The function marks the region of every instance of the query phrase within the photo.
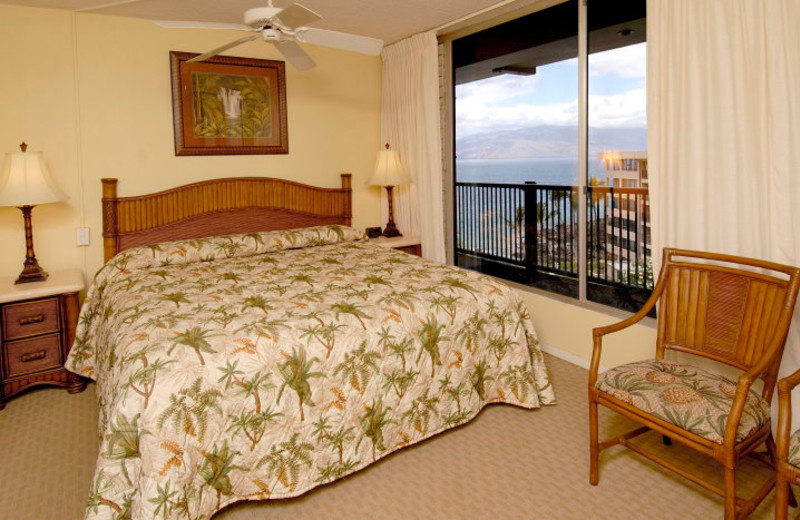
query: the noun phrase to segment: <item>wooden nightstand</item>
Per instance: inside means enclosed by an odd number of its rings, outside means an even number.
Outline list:
[[[370,239],[370,242],[374,243],[382,247],[386,247],[396,249],[417,256],[422,256],[421,243],[419,236],[408,236],[392,237],[390,238],[381,236],[381,237]]]
[[[4,408],[7,400],[18,393],[34,385],[46,384],[64,387],[72,394],[85,390],[86,380],[62,367],[74,339],[80,306],[79,293],[85,287],[80,270],[53,271],[46,281],[14,285],[15,277],[0,277],[0,317],[2,332],[0,336],[0,409]]]

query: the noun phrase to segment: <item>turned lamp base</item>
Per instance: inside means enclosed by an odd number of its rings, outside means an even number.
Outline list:
[[[387,225],[385,229],[383,230],[382,235],[386,237],[398,237],[403,235],[399,231],[394,223],[390,221]]]
[[[26,257],[23,270],[14,283],[17,284],[43,281],[48,278],[48,273],[43,270],[39,265],[34,253],[31,214],[34,206],[18,206],[23,214],[25,230],[26,244]]]
[[[37,263],[33,265],[26,264],[23,270],[15,281],[15,284],[19,284],[26,283],[43,281],[47,280],[49,274],[45,271]]]
[[[402,235],[397,228],[393,219],[393,190],[394,186],[385,186],[387,191],[388,203],[388,221],[386,226],[382,234],[386,237],[397,237]]]

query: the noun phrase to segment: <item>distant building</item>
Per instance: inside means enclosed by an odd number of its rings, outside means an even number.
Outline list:
[[[604,161],[606,170],[606,186],[613,188],[612,193],[608,200],[606,233],[609,240],[606,241],[606,259],[619,274],[633,269],[632,264],[647,258],[652,258],[650,216],[649,211],[647,157],[647,151],[634,152],[608,152],[599,154],[599,158]]]

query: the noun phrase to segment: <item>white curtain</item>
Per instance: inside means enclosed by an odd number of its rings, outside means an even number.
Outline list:
[[[648,147],[654,252],[666,246],[722,252],[800,266],[800,0],[648,0]],[[780,374],[784,376],[800,367],[800,312],[796,311]],[[795,425],[800,415],[795,405]],[[793,401],[800,403],[800,395],[795,395]]]
[[[412,176],[413,184],[394,188],[394,219],[402,234],[420,236],[424,257],[444,262],[445,254],[440,115],[439,102],[439,81],[438,44],[435,32],[431,31],[411,37],[386,47],[383,51],[383,76],[381,132],[383,142],[398,150],[405,169]],[[383,204],[383,222],[387,219],[387,205]]]

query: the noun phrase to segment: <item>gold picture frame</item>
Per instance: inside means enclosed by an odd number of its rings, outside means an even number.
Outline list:
[[[285,62],[279,61],[223,56],[215,56],[200,62],[188,62],[196,53],[171,51],[170,55],[175,143],[175,153],[179,156],[205,155],[288,154],[288,141],[285,76]]]

